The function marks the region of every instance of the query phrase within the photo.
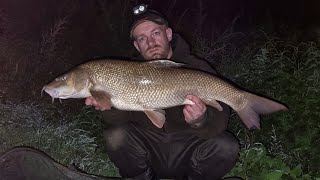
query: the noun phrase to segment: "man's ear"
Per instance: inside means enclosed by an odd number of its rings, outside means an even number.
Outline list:
[[[137,42],[135,41],[133,41],[134,45],[136,49],[136,50],[140,52],[140,49]]]
[[[169,41],[173,40],[172,39],[172,29],[171,28],[167,28],[166,30],[166,34]]]

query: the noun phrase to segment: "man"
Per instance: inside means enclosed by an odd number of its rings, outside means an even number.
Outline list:
[[[129,177],[137,179],[153,179],[164,178],[187,179],[220,179],[233,168],[238,158],[239,146],[237,139],[231,134],[226,132],[230,111],[229,107],[221,103],[225,111],[218,111],[206,105],[197,96],[189,95],[187,98],[194,102],[194,105],[188,105],[165,109],[166,115],[166,122],[163,128],[160,129],[154,126],[143,112],[139,112],[121,111],[114,109],[109,110],[96,102],[93,97],[86,98],[86,105],[93,105],[98,110],[102,111],[104,119],[107,124],[107,128],[104,133],[106,143],[107,153],[113,163],[119,168],[120,174],[124,177]],[[130,35],[136,48],[145,60],[164,59],[170,59],[174,61],[184,63],[189,68],[194,68],[211,73],[216,73],[214,69],[206,62],[190,54],[189,47],[185,41],[178,35],[173,33],[166,20],[162,15],[155,11],[139,8],[131,29]]]

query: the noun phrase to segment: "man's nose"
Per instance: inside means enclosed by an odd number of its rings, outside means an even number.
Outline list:
[[[149,37],[151,38],[148,38],[148,44],[149,46],[153,46],[155,43],[155,41],[153,37]]]

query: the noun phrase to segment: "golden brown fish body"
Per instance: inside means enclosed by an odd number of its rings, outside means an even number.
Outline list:
[[[212,106],[221,111],[223,107],[216,101],[221,101],[228,105],[237,112],[248,128],[256,127],[260,128],[259,114],[263,114],[287,109],[284,105],[278,103],[262,97],[260,97],[236,88],[227,82],[213,75],[195,70],[180,68],[181,64],[166,60],[160,60],[144,62],[140,62],[117,60],[96,60],[81,65],[47,85],[43,89],[54,98],[59,98],[63,99],[72,98],[84,98],[92,95],[96,100],[122,110],[144,111],[156,126],[162,127],[165,119],[162,109],[185,104],[194,104],[185,98],[188,94],[197,96],[208,105]]]

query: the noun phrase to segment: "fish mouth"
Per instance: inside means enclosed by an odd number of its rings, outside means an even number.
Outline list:
[[[61,99],[60,99],[57,91],[48,89],[46,86],[44,86],[41,91],[41,97],[43,97],[43,91],[50,95],[52,99],[52,103],[54,103],[55,98],[59,99],[60,103],[61,101]]]
[[[65,99],[69,97],[74,93],[74,88],[73,90],[70,94],[62,95],[60,94],[58,90],[54,89],[51,89],[46,86],[44,86],[41,91],[41,98],[43,95],[43,91],[50,95],[52,99],[52,102],[53,104],[55,99],[59,99],[60,103],[62,103],[61,99]]]

